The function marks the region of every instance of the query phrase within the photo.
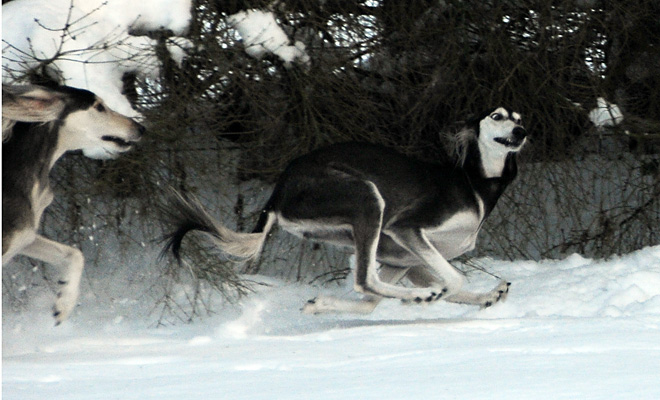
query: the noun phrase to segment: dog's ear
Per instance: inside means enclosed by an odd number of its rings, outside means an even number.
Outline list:
[[[474,127],[479,124],[479,122],[481,119],[479,114],[471,113],[473,114],[469,114],[465,122],[465,125],[468,127]]]
[[[469,115],[464,124],[464,128],[470,129],[475,131],[478,132],[479,130],[479,124],[480,122],[483,118],[483,113],[479,114],[473,113]]]
[[[35,85],[21,86],[2,85],[2,107],[3,117],[16,121],[31,122],[46,122],[56,120],[65,107],[65,96],[55,91]]]

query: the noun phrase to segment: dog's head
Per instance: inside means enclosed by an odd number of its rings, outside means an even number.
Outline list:
[[[454,151],[459,165],[464,166],[470,153],[478,158],[484,172],[487,177],[501,176],[507,159],[510,154],[520,151],[526,142],[527,138],[527,133],[523,126],[520,114],[505,107],[498,107],[468,120],[464,128],[454,137]],[[470,145],[475,143],[476,149]],[[475,153],[470,149],[479,150]]]
[[[66,106],[59,120],[60,125],[60,143],[65,150],[82,150],[83,154],[91,158],[102,159],[116,158],[118,155],[131,149],[135,143],[139,141],[145,130],[143,126],[133,120],[110,109],[98,96],[86,90],[67,87],[61,87],[56,90],[65,95]]]
[[[505,107],[498,107],[491,111],[483,113],[478,120],[476,125],[477,139],[482,151],[500,153],[507,153],[520,151],[526,142],[527,133],[522,124],[521,115]]]

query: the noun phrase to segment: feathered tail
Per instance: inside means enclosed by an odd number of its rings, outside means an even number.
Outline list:
[[[181,263],[180,249],[182,240],[188,232],[197,230],[205,233],[216,247],[230,255],[246,261],[252,260],[258,257],[263,247],[266,237],[274,222],[274,214],[264,210],[253,233],[242,233],[236,232],[224,226],[210,215],[197,199],[187,197],[172,189],[172,194],[167,213],[176,227],[174,231],[164,236],[166,243],[161,254],[166,254],[170,250],[179,263]]]

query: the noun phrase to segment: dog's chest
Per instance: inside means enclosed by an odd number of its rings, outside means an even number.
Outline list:
[[[31,196],[34,213],[34,227],[38,226],[45,208],[49,206],[53,200],[54,195],[48,184],[42,184],[38,181],[34,183],[32,189]]]
[[[484,211],[483,202],[477,198],[478,202],[478,207],[473,209],[469,209],[455,213],[438,226],[424,229],[424,233],[433,246],[447,259],[451,259],[475,248],[477,236],[483,221]]]

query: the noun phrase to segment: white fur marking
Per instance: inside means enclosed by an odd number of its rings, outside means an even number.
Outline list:
[[[383,218],[383,212],[385,208],[385,202],[376,185],[370,181],[366,181],[366,182],[372,191],[377,200],[380,214],[378,225],[378,234],[369,246],[369,264],[367,267],[367,284],[371,287],[379,287],[384,284],[380,279],[377,271],[378,265],[376,260],[377,256],[377,251],[380,234],[381,234]]]
[[[455,258],[470,250],[474,249],[484,213],[483,201],[477,197],[479,208],[478,213],[470,211],[463,211],[454,215],[441,225],[437,227],[423,230],[424,234],[440,254],[448,260]]]
[[[45,209],[50,205],[54,198],[53,193],[48,186],[43,187],[38,180],[33,186],[31,196],[32,207],[34,214],[33,226],[38,227],[41,220],[41,217]]]
[[[276,215],[277,221],[281,229],[301,238],[304,238],[306,233],[336,233],[344,231],[351,231],[351,226],[347,224],[333,224],[329,221],[309,220],[291,220],[284,217],[281,213],[277,212]]]

